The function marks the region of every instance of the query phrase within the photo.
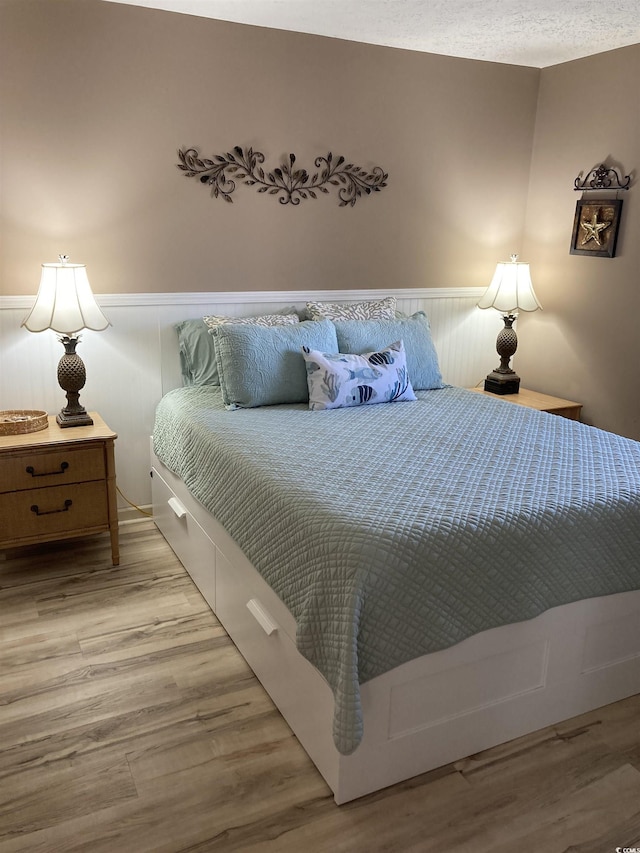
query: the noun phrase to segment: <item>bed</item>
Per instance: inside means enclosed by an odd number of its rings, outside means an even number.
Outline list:
[[[158,405],[152,443],[153,504],[156,522],[341,803],[640,690],[640,444],[583,425],[443,384],[425,318],[319,318],[275,327],[211,321],[203,341],[215,373],[215,382],[197,380],[166,394]],[[383,348],[400,331],[413,398],[373,405],[361,396],[335,408],[336,391],[317,355],[304,358],[301,352],[332,353],[361,389],[397,351]],[[185,372],[202,367],[204,358],[189,347],[182,350]],[[318,375],[334,401],[313,410]],[[356,353],[369,359],[363,368],[336,355]]]

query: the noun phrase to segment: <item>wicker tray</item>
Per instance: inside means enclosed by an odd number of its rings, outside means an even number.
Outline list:
[[[0,436],[24,434],[39,431],[48,427],[48,416],[46,412],[37,410],[7,410],[5,411],[0,411]]]

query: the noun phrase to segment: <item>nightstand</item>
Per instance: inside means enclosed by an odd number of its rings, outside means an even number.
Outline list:
[[[542,411],[560,415],[568,419],[579,420],[582,404],[564,399],[521,388],[519,393],[510,395],[499,395],[488,392],[479,386],[469,390],[497,399]]]
[[[49,416],[47,428],[33,433],[0,437],[0,549],[87,535],[106,531],[110,533],[113,566],[119,565],[119,551],[114,452],[115,433],[110,430],[99,415],[92,412],[93,425],[60,429],[54,416]]]

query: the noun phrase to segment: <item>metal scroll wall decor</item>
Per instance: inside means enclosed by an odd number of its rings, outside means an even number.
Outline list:
[[[606,164],[602,164],[597,167],[592,169],[583,180],[582,173],[575,178],[574,183],[574,189],[577,191],[583,191],[617,189],[628,190],[631,182],[631,175],[626,175],[622,181],[616,169],[612,168],[607,168]]]
[[[236,146],[229,153],[214,155],[210,158],[202,158],[196,148],[180,149],[178,153],[180,161],[178,168],[188,177],[198,177],[201,183],[212,187],[212,193],[215,198],[220,197],[231,204],[237,181],[257,188],[257,192],[277,196],[281,204],[299,205],[301,200],[317,199],[319,194],[328,194],[331,187],[338,187],[339,206],[354,206],[359,198],[387,187],[388,174],[378,166],[369,171],[346,161],[343,155],[335,158],[331,152],[315,159],[315,170],[311,175],[306,169],[296,168],[296,158],[293,153],[277,167],[271,170],[265,170],[262,165],[266,159],[264,154],[251,148]]]

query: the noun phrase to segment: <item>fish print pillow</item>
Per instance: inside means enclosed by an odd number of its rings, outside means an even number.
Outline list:
[[[337,353],[329,354],[303,347],[302,351],[305,362],[309,395],[309,409],[320,410],[399,401],[416,401],[407,371],[405,350],[402,341],[398,341],[382,350],[361,355]]]

